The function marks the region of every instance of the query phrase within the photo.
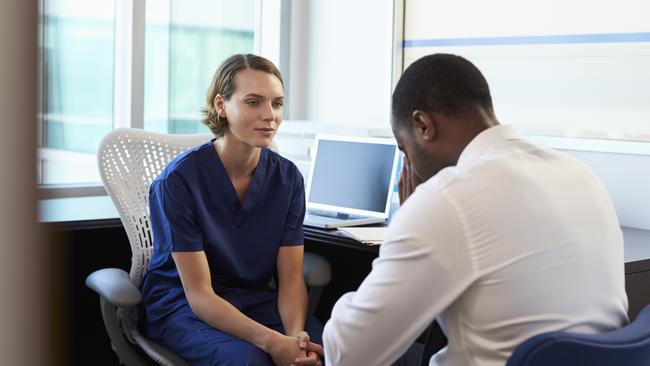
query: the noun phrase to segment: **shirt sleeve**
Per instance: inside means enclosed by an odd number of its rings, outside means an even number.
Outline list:
[[[325,358],[328,364],[339,365],[388,365],[400,357],[433,320],[455,300],[474,279],[474,274],[461,227],[453,208],[442,196],[418,189],[400,209],[392,221],[378,258],[374,261],[372,270],[356,292],[347,293],[336,302],[330,320],[326,323],[323,336]]]
[[[305,213],[305,196],[304,183],[302,175],[295,166],[295,176],[293,185],[290,205],[281,242],[280,243],[281,246],[295,246],[304,244],[304,237],[303,224]]]
[[[204,251],[204,243],[202,231],[198,224],[194,202],[187,183],[179,176],[172,174],[163,179],[157,180],[151,185],[149,200],[152,230],[154,237],[160,247],[171,248],[172,252]]]

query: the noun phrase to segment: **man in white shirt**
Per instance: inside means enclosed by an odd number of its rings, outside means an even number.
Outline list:
[[[488,85],[479,70],[467,60],[454,55],[436,54],[419,59],[404,72],[393,94],[393,132],[405,157],[400,186],[400,198],[403,204],[393,219],[372,270],[356,292],[347,293],[336,303],[323,335],[325,359],[329,365],[388,365],[397,360],[436,317],[448,338],[448,345],[431,358],[430,365],[469,365],[484,366],[503,365],[516,346],[533,335],[556,330],[595,333],[616,329],[627,322],[627,299],[624,286],[623,238],[611,200],[602,184],[584,164],[560,153],[525,141],[510,127],[498,124],[494,114]]]

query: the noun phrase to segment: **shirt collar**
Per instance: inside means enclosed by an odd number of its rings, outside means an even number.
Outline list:
[[[493,126],[481,132],[471,140],[469,144],[464,149],[459,157],[457,165],[461,165],[463,163],[477,158],[490,148],[505,141],[513,139],[520,139],[520,136],[516,132],[512,126],[498,124],[500,125]]]

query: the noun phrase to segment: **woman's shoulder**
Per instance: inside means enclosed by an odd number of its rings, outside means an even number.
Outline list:
[[[209,158],[212,147],[212,142],[210,141],[187,150],[181,153],[172,159],[162,171],[156,180],[176,179],[186,177],[194,173],[198,167],[200,167],[205,159]]]
[[[294,187],[290,190],[299,189],[304,186],[304,179],[301,172],[294,162],[267,148],[268,154],[268,170],[274,178],[279,180],[283,186]]]
[[[280,170],[284,173],[297,174],[301,174],[298,168],[294,162],[282,156],[276,152],[270,149],[265,149],[268,153],[269,165],[274,169]]]

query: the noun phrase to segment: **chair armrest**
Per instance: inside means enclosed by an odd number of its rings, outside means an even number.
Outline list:
[[[319,255],[313,253],[305,252],[304,255],[304,276],[305,282],[308,287],[322,287],[328,284],[331,278],[331,267],[328,261]]]
[[[142,300],[142,296],[138,288],[132,283],[128,274],[123,270],[115,268],[105,268],[91,273],[86,279],[85,284],[113,305],[123,307],[128,307],[138,305]]]

